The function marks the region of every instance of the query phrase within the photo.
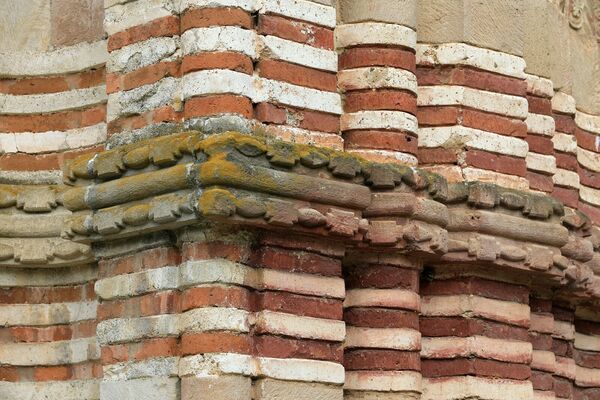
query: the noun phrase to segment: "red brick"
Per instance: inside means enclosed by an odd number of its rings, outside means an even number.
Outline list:
[[[177,338],[171,337],[165,338],[156,338],[144,340],[134,345],[135,350],[130,349],[130,353],[134,360],[142,360],[157,357],[167,357],[179,355],[179,342]]]
[[[66,380],[71,377],[71,371],[69,366],[59,365],[60,366],[35,367],[34,379],[37,381],[55,381]]]
[[[431,378],[436,377],[450,376],[473,375],[484,377],[502,378],[520,380],[526,380],[530,378],[531,374],[529,366],[521,364],[509,363],[477,358],[472,359],[458,358],[457,359],[437,360],[422,360],[422,370],[423,376]]]
[[[575,132],[575,136],[577,140],[577,145],[587,150],[594,152],[600,152],[600,145],[598,148],[596,144],[599,136],[592,133],[576,127]]]
[[[250,252],[249,246],[232,243],[220,242],[187,242],[182,245],[181,256],[183,261],[192,260],[207,260],[217,258],[222,258],[236,262],[244,262],[248,259]]]
[[[137,69],[135,71],[120,75],[114,74],[109,74],[107,77],[107,92],[108,94],[120,91],[130,90],[145,85],[154,83],[166,77],[179,77],[179,63],[175,62],[160,62],[155,64]]]
[[[108,42],[108,51],[114,51],[128,45],[146,40],[154,37],[175,36],[179,34],[179,18],[172,16],[167,16],[162,18],[156,19],[143,25],[139,25],[117,33],[109,37]]]
[[[106,105],[100,105],[84,110],[79,110],[59,112],[50,114],[40,115],[0,115],[0,130],[7,132],[33,132],[60,131],[81,128],[104,122],[106,115]]]
[[[399,151],[415,155],[417,154],[418,139],[411,134],[395,131],[373,130],[355,130],[344,132],[344,143],[346,149],[369,149],[386,150]]]
[[[129,255],[108,260],[99,260],[99,277],[103,278],[135,272],[140,272],[146,270],[168,266],[174,266],[180,264],[181,260],[180,255],[177,249],[168,247],[160,247],[141,251],[135,254]]]
[[[334,133],[339,133],[340,128],[339,116],[322,112],[310,110],[302,110],[300,115],[296,115],[298,122],[298,127],[307,130]],[[293,110],[291,114],[295,114]],[[299,111],[295,112],[299,114]]]
[[[269,59],[263,59],[258,62],[257,67],[260,76],[266,78],[286,82],[297,85],[325,91],[334,92],[337,90],[337,78],[335,73],[315,69],[286,62]]]
[[[527,172],[527,168],[525,159],[503,155],[495,154],[481,150],[467,149],[465,162],[469,166],[511,175],[514,175],[524,177]]]
[[[473,277],[460,278],[445,280],[436,280],[429,282],[423,282],[420,291],[421,295],[455,295],[466,294],[507,301],[528,304],[529,300],[529,289],[523,286]]]
[[[267,123],[281,124],[285,124],[287,121],[287,113],[285,108],[279,107],[269,103],[260,103],[255,106],[255,116],[259,121]]]
[[[327,256],[334,256],[340,258],[345,254],[344,247],[337,243],[300,235],[289,236],[274,232],[265,231],[261,233],[260,242],[263,245],[270,245],[285,248],[312,252],[321,254]]]
[[[285,338],[267,335],[253,337],[254,350],[254,354],[261,357],[310,359],[336,362],[341,363],[344,357],[342,344],[313,340]]]
[[[181,312],[194,308],[219,306],[222,307],[230,307],[251,310],[251,294],[247,289],[239,287],[225,287],[216,286],[212,287],[198,287],[185,290],[181,295]]]
[[[600,352],[594,352],[578,350],[574,350],[574,358],[577,365],[588,368],[600,369]]]
[[[417,292],[419,283],[419,270],[386,265],[373,265],[360,265],[345,269],[345,277],[347,288],[403,288]]]
[[[129,354],[128,349],[126,345],[113,345],[109,346],[101,346],[101,358],[102,364],[107,365],[130,360],[129,359]]]
[[[239,8],[223,7],[221,8],[199,8],[186,10],[181,19],[181,31],[182,33],[191,28],[198,28],[214,26],[239,26],[248,29],[253,29],[253,21],[251,15]]]
[[[600,322],[591,321],[576,319],[575,322],[575,327],[577,332],[587,335],[593,335],[600,336]]]
[[[91,153],[95,153],[102,150],[103,146],[97,146],[89,148],[57,153],[35,154],[15,153],[4,154],[0,156],[0,170],[36,171],[47,170],[59,170],[63,168],[65,162],[76,157]]]
[[[187,74],[196,71],[214,69],[227,69],[248,74],[252,74],[254,69],[252,59],[244,54],[233,52],[206,52],[194,55],[188,55],[183,58],[181,69],[181,74]]]
[[[298,127],[303,129],[324,132],[339,133],[339,116],[337,115],[286,106],[267,103],[259,103],[255,109],[255,117],[260,121],[265,123],[282,124],[286,124],[290,126]]]
[[[107,128],[109,136],[119,132],[139,129],[154,124],[164,122],[181,122],[183,114],[174,110],[172,106],[168,105],[144,113],[140,115],[129,116],[120,118],[109,122]]]
[[[552,107],[551,100],[547,98],[544,98],[536,96],[528,95],[527,97],[528,103],[528,107],[529,113],[541,114],[545,115],[552,116]]]
[[[268,310],[310,317],[342,320],[343,310],[342,301],[334,299],[329,299],[295,294],[283,292],[267,291],[261,293],[257,293],[254,302],[253,310]]]
[[[461,149],[430,148],[419,148],[417,153],[417,157],[420,165],[433,164],[456,164],[458,161],[458,153]]]
[[[376,47],[357,47],[359,48],[346,49],[339,57],[339,70],[349,69],[363,67],[370,67],[374,66],[391,67],[399,68],[415,72],[416,66],[416,61],[415,54],[411,51],[396,48]]]
[[[465,337],[479,335],[492,338],[516,340],[527,342],[529,339],[529,335],[527,329],[516,327],[501,323],[474,318],[474,319],[458,317],[424,317],[420,319],[420,329],[423,336],[433,337],[452,336]]]
[[[76,89],[80,89],[98,86],[104,84],[104,68],[100,68],[87,71],[80,72],[54,77],[43,77],[11,79],[0,79],[0,93],[15,95],[24,95],[62,92]]]
[[[84,284],[69,286],[43,287],[22,287],[0,288],[0,304],[45,304],[63,302],[72,302],[90,300],[95,299],[94,288],[94,282]]]
[[[554,145],[551,138],[536,135],[532,134],[528,134],[525,139],[529,146],[529,151],[547,155],[554,155]]]
[[[558,356],[565,357],[569,357],[569,358],[573,356],[573,343],[562,339],[554,338],[553,339],[552,351]]]
[[[577,127],[576,126],[573,115],[568,115],[556,113],[551,114],[553,115],[555,122],[555,129],[557,132],[561,132],[569,134],[574,134]]]
[[[599,224],[600,226],[600,209],[584,202],[580,201],[578,206],[578,210],[586,214],[595,224]]]
[[[574,322],[575,318],[575,311],[568,305],[563,304],[557,305],[559,304],[553,304],[552,311],[551,311],[553,315],[555,320],[570,322]]]
[[[570,153],[564,153],[556,151],[554,155],[556,160],[556,164],[558,168],[560,168],[572,171],[577,172],[579,164],[575,155]]]
[[[353,307],[344,310],[344,321],[351,326],[377,328],[407,328],[419,330],[419,321],[418,314],[415,312],[382,308],[366,307]]]
[[[574,208],[577,208],[579,201],[579,190],[571,188],[561,187],[555,185],[552,192],[552,196],[556,198],[562,202],[567,206]]]
[[[531,379],[534,390],[552,390],[554,385],[554,378],[552,374],[544,372],[537,371],[533,370],[532,373]]]
[[[426,107],[418,107],[417,116],[419,122],[419,126],[450,126],[459,124],[462,111],[460,108],[451,106],[430,106]]]
[[[531,312],[546,313],[550,313],[552,310],[552,300],[539,298],[537,297],[530,297],[530,304]]]
[[[554,184],[551,176],[545,175],[530,171],[527,171],[526,176],[525,176],[529,183],[531,189],[543,191],[551,194],[554,189]]]
[[[18,382],[20,379],[19,372],[17,367],[9,366],[0,366],[0,381],[11,382]]]
[[[461,125],[468,127],[515,137],[525,138],[527,135],[527,126],[525,122],[520,120],[508,118],[503,116],[496,115],[476,110],[467,109],[463,109],[461,114],[462,116],[462,121]]]
[[[212,353],[230,353],[251,354],[252,350],[252,340],[248,335],[223,332],[204,332],[202,333],[184,333],[181,338],[181,344],[180,351],[182,356],[193,354]]]
[[[543,334],[535,332],[530,332],[530,341],[532,344],[534,350],[538,350],[551,351],[552,347],[553,339],[550,334]]]
[[[224,95],[213,95],[202,97],[196,97],[186,100],[184,107],[184,117],[187,119],[195,117],[224,114],[237,114],[247,118],[252,118],[253,112],[252,101],[246,97],[226,94]]]
[[[425,67],[419,66],[416,71],[417,79],[419,86],[436,85],[456,85],[469,87],[477,89],[519,96],[526,97],[526,80],[509,77],[467,67],[441,66],[443,67]]]
[[[554,382],[553,389],[557,398],[561,398],[570,399],[572,398],[573,384],[571,381],[565,378],[554,376]]]
[[[249,261],[249,265],[259,267],[296,272],[325,275],[326,276],[341,276],[341,260],[307,252],[290,250],[266,246],[264,246],[252,253]]]
[[[279,16],[259,14],[257,32],[262,35],[271,35],[293,41],[310,45],[319,48],[334,50],[334,37],[333,30],[329,29],[305,22],[292,20]]]
[[[420,371],[421,367],[421,361],[419,352],[414,352],[391,350],[367,349],[347,349],[344,355],[344,367],[348,370],[383,370],[392,371],[409,370]]]
[[[353,91],[346,93],[344,100],[344,110],[349,113],[367,110],[385,110],[404,111],[416,115],[417,109],[416,95],[403,91],[382,89],[380,90]]]
[[[73,323],[68,325],[56,325],[44,327],[34,327],[28,326],[7,328],[10,332],[13,341],[18,342],[50,342],[54,341],[75,339],[91,337],[95,335],[96,325],[96,321],[91,320]]]

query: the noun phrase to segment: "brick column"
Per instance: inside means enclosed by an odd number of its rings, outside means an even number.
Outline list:
[[[417,138],[415,56],[416,34],[416,1],[396,2],[387,0],[369,4],[355,0],[340,1],[340,16],[343,23],[336,28],[336,46],[340,54],[338,80],[339,89],[344,95],[344,112],[341,125],[346,150],[360,155],[368,159],[381,162],[400,162],[411,165],[416,165]]]
[[[402,256],[357,252],[348,255],[344,268],[347,291],[344,307],[344,319],[347,325],[347,333],[344,345],[344,365],[346,369],[345,398],[349,400],[369,398],[380,396],[387,398],[419,399],[421,392],[421,371],[420,361],[421,337],[418,318],[419,304],[419,263]]]
[[[154,236],[107,244],[105,251],[98,249],[97,254],[101,259],[99,263],[99,277],[95,288],[99,298],[97,335],[101,348],[101,356],[104,374],[100,389],[100,400],[148,398],[170,400],[179,400],[178,355],[178,322],[179,302],[177,293],[179,253],[163,236]]]
[[[556,359],[556,370],[554,374],[554,390],[556,399],[573,399],[573,388],[576,372],[575,360],[573,358],[573,348],[575,336],[574,319],[574,311],[569,308],[564,308],[553,303],[552,312],[554,319],[553,342],[553,349]]]
[[[575,325],[574,357],[576,364],[576,375],[575,386],[573,396],[574,400],[594,400],[600,398],[600,318],[597,313],[583,313],[582,318],[576,317]]]
[[[532,359],[532,346],[529,340],[528,329],[530,324],[529,289],[519,285],[450,273],[443,277],[438,270],[435,280],[422,282],[421,292],[422,300],[420,325],[422,336],[422,372],[424,377],[423,398],[430,400],[469,398],[496,399],[533,399],[530,364]]]
[[[531,317],[531,322],[529,332],[530,340],[533,347],[533,355],[531,365],[532,372],[531,379],[534,391],[534,398],[537,400],[552,400],[555,398],[554,387],[554,380],[553,375],[556,371],[556,359],[553,348],[554,317],[552,313],[552,301],[546,298],[531,295],[530,299]]]
[[[598,138],[600,134],[600,116],[588,114],[583,112],[577,111],[575,115],[575,124],[576,126],[575,135],[577,139],[577,154],[579,181],[579,210],[587,214],[596,224],[600,223],[600,164],[599,159],[600,147],[600,143]]]

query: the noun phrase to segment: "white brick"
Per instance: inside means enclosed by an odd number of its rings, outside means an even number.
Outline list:
[[[106,141],[106,123],[101,123],[96,125],[64,131],[31,132],[9,133],[0,133],[0,151],[7,153],[21,152],[33,154],[55,151],[74,149],[91,146]]]
[[[125,381],[102,381],[100,389],[102,400],[135,400],[143,398],[145,400],[177,400],[179,397],[179,379],[176,377],[155,377],[151,378],[144,378]]]
[[[416,330],[404,328],[375,328],[357,327],[349,326],[347,329],[347,336],[343,346],[346,348],[375,348],[390,349],[410,351],[420,350],[421,346],[421,333]]]
[[[565,357],[556,356],[556,362],[555,367],[556,365],[555,375],[557,375],[571,380],[575,380],[576,376],[576,364],[574,359]]]
[[[575,121],[578,127],[584,130],[600,135],[600,116],[593,115],[577,111],[575,117]]]
[[[594,368],[587,368],[579,366],[576,366],[576,385],[582,387],[600,387],[600,369]]]
[[[528,93],[538,96],[550,98],[554,95],[553,82],[549,79],[529,74],[526,74],[527,89]]]
[[[221,26],[219,27],[198,28],[187,30],[181,37],[181,45],[183,54],[186,55],[214,51],[232,51],[242,53],[254,59],[257,58],[257,36],[254,31],[233,26]]]
[[[253,99],[257,97],[254,85],[254,78],[246,74],[234,71],[233,70],[207,70],[194,72],[186,75],[182,78],[183,98],[186,99],[195,96],[200,96],[210,94],[236,94],[245,96]]]
[[[60,341],[27,343],[12,343],[4,342],[0,348],[0,363],[20,366],[52,365],[75,364],[99,358],[99,349],[95,337]]]
[[[527,169],[544,173],[552,175],[557,172],[556,164],[556,160],[554,156],[550,155],[546,155],[535,153],[529,152],[526,156],[526,161]]]
[[[291,314],[269,311],[263,311],[253,315],[255,329],[260,331],[277,335],[297,337],[300,338],[333,341],[343,341],[346,335],[345,323],[342,321],[328,319],[299,316]]]
[[[571,96],[562,92],[556,92],[552,98],[551,102],[553,111],[555,111],[566,114],[575,114],[576,110],[576,106],[575,99]]]
[[[261,36],[261,40],[264,46],[263,55],[267,56],[271,58],[326,71],[337,72],[337,63],[338,57],[336,51],[327,50],[318,48],[269,35],[270,36]]]
[[[448,296],[423,296],[421,299],[421,314],[427,316],[460,316],[479,317],[522,326],[529,326],[529,320],[530,310],[528,305],[519,303],[499,300],[479,296],[469,295],[452,295]]]
[[[338,26],[335,31],[336,47],[341,48],[351,47],[359,45],[385,45],[404,46],[413,49],[416,47],[416,32],[412,29],[401,25],[384,23],[370,22],[364,22],[362,23],[348,24]]]
[[[600,336],[586,335],[576,332],[575,335],[575,339],[574,344],[575,348],[582,350],[589,351],[593,351],[600,352]]]
[[[344,386],[345,390],[369,391],[386,392],[411,392],[420,393],[422,389],[421,374],[417,372],[409,371],[346,371],[346,380]]]
[[[419,311],[420,307],[420,296],[416,293],[408,290],[398,289],[349,289],[344,302],[344,308],[355,307],[374,307],[401,308],[410,310]]]
[[[573,154],[577,154],[577,142],[576,138],[572,135],[559,132],[555,132],[555,133],[552,139],[554,145],[554,149],[559,151]]]
[[[551,351],[533,350],[531,366],[532,370],[533,369],[544,371],[552,373],[556,371],[556,358],[554,352]]]
[[[525,342],[490,338],[482,336],[472,336],[470,337],[426,337],[422,338],[422,345],[421,356],[425,358],[444,359],[459,357],[469,358],[476,357],[507,362],[526,363],[530,363],[533,349],[531,343]]]
[[[179,38],[167,37],[154,37],[141,42],[132,44],[111,52],[106,65],[108,72],[114,72],[125,73],[163,61],[171,61],[179,56]]]
[[[259,10],[260,13],[268,13],[277,14],[301,20],[310,22],[332,28],[336,26],[336,11],[334,7],[327,6],[310,1],[300,0],[263,0],[262,5]]]
[[[103,345],[122,342],[129,342],[147,338],[170,336],[179,334],[178,323],[178,315],[165,314],[146,317],[132,318],[121,318],[105,320],[98,323],[96,332],[97,332],[98,341]]]
[[[448,377],[433,379],[424,379],[422,400],[446,400],[469,399],[502,400],[512,399],[527,400],[533,400],[533,389],[531,381],[522,381],[493,378],[488,378],[469,376],[461,376],[459,377]]]
[[[184,313],[179,316],[179,332],[191,332],[189,331],[199,332],[221,330],[246,333],[250,331],[248,320],[250,313],[244,310],[233,308],[208,307],[204,308],[193,309]]]
[[[109,95],[107,106],[107,120],[112,121],[120,117],[136,114],[141,114],[169,104],[176,105],[180,102],[179,98],[180,82],[178,78],[168,77],[160,80],[154,83],[141,86],[132,90],[119,92]]]
[[[464,181],[478,181],[495,184],[502,187],[510,188],[520,190],[529,190],[529,184],[527,179],[518,176],[500,173],[492,171],[469,167],[462,169],[461,176]]]
[[[345,295],[345,289],[344,280],[340,278],[328,277],[322,277],[309,274],[291,273],[269,269],[264,269],[260,272],[262,279],[259,288],[262,289],[286,291],[287,292],[342,299]]]
[[[16,95],[0,94],[0,113],[7,114],[27,114],[46,113],[76,109],[99,104],[105,102],[107,98],[105,85],[91,88],[77,89],[65,92],[27,95]]]
[[[548,313],[534,313],[532,312],[530,316],[530,330],[534,332],[543,333],[553,333],[554,329],[554,318],[552,314]]]
[[[338,93],[321,91],[316,89],[308,88],[283,82],[267,79],[260,79],[257,82],[259,96],[254,100],[257,102],[269,100],[295,107],[315,110],[338,115],[342,113],[342,107],[341,98]]]
[[[589,187],[588,186],[580,185],[579,192],[580,198],[584,201],[593,205],[600,206],[600,190]]]
[[[459,105],[515,118],[524,119],[528,116],[528,104],[526,98],[481,90],[462,86],[442,85],[436,86],[422,86],[418,87],[417,105],[422,106],[438,106]]]
[[[599,154],[579,147],[577,149],[577,160],[580,164],[586,168],[596,172],[600,172],[600,161]],[[598,139],[595,143],[599,143]],[[600,151],[597,147],[597,151]]]
[[[575,172],[558,168],[552,178],[555,185],[567,187],[571,187],[576,189],[580,189],[580,180],[579,175]]]
[[[151,358],[146,360],[122,362],[103,366],[103,381],[121,381],[140,378],[178,376],[179,357],[161,357],[159,358]]]
[[[25,268],[21,269],[13,268],[0,268],[0,287],[28,287],[72,285],[82,283],[86,283],[97,278],[97,267],[93,267],[88,265],[75,268],[41,269],[33,269]]]
[[[98,280],[95,284],[95,291],[98,296],[103,299],[112,299],[122,297],[135,296],[146,293],[170,289],[176,289],[179,284],[179,267],[163,267],[135,273],[120,275]]]
[[[461,126],[452,126],[448,127],[442,127],[420,128],[418,132],[419,147],[425,147],[429,148],[444,147],[456,148],[457,147],[466,146],[481,150],[518,157],[525,157],[529,150],[528,143],[521,139]]]
[[[463,65],[477,68],[504,75],[520,78],[525,78],[525,61],[520,57],[501,52],[494,51],[461,43],[446,43],[441,45],[417,44],[417,64],[426,65]]]
[[[4,399],[25,400],[48,400],[52,399],[69,400],[98,400],[100,397],[99,388],[100,382],[96,379],[88,380],[75,380],[57,381],[35,382],[0,382],[0,398]]]
[[[544,391],[534,390],[533,399],[534,400],[556,400],[555,393],[552,391]]]
[[[54,303],[46,304],[22,304],[0,305],[0,326],[42,326],[64,324],[81,321],[96,319],[97,301],[85,302]]]
[[[527,125],[528,132],[531,133],[547,136],[553,136],[555,131],[555,122],[553,117],[539,114],[529,113],[525,121]]]
[[[391,88],[410,91],[415,94],[417,93],[417,83],[416,76],[411,72],[400,68],[382,67],[366,67],[362,68],[348,69],[338,72],[338,85],[340,89],[345,91],[350,90]]]
[[[172,0],[137,0],[139,1],[128,2],[124,4],[119,4],[109,7],[105,10],[104,27],[108,35],[112,35],[118,32],[153,21],[153,20],[175,14],[177,10],[175,8]]]
[[[417,129],[417,121],[416,117],[408,113],[400,111],[361,111],[353,113],[349,113],[342,115],[341,122],[341,130],[370,129],[392,129],[405,131],[415,133]]]
[[[16,76],[20,77],[27,76],[38,76],[55,75],[73,73],[86,70],[103,65],[106,61],[108,56],[106,40],[89,43],[79,43],[75,45],[61,48],[53,51],[45,52],[20,52],[4,53],[0,52],[0,76],[5,77]]]

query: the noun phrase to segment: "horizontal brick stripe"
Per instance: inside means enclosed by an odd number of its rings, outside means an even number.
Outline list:
[[[182,115],[169,105],[167,105],[144,113],[140,115],[119,118],[109,122],[107,128],[109,136],[116,133],[128,130],[140,129],[153,124],[157,124],[163,122],[180,122],[182,119]]]
[[[184,118],[189,119],[189,118],[223,114],[237,114],[247,118],[252,118],[253,114],[253,109],[251,100],[244,96],[228,95],[210,95],[206,96],[186,99],[183,114]]]
[[[383,47],[360,47],[344,50],[339,57],[339,68],[340,70],[364,67],[380,66],[381,67],[392,67],[404,69],[415,73],[415,54],[409,50]]]
[[[285,270],[291,272],[298,272],[316,274],[328,276],[341,276],[342,267],[341,260],[308,252],[287,250],[268,246],[264,246],[252,253],[248,263],[250,266]]]
[[[550,155],[554,155],[554,146],[552,140],[548,137],[530,134],[529,133],[525,139],[529,146],[529,150],[536,153]]]
[[[88,88],[104,84],[105,78],[105,71],[103,67],[101,68],[68,74],[62,76],[48,77],[39,77],[8,79],[0,79],[0,93],[4,94],[19,95],[24,95],[48,93],[55,93],[78,89]]]
[[[281,105],[277,105],[269,103],[258,103],[255,108],[255,118],[262,122],[295,127],[312,131],[335,133],[339,132],[340,120],[339,115]]]
[[[345,278],[348,289],[361,288],[378,288],[382,289],[395,288],[401,288],[414,291],[418,291],[419,283],[419,271],[415,269],[405,268],[387,265],[359,265],[347,269]]]
[[[148,269],[179,265],[181,261],[179,253],[176,249],[165,247],[161,247],[142,251],[131,255],[108,260],[99,260],[99,278],[103,278],[136,272],[140,272]]]
[[[353,130],[353,131],[344,131],[345,149],[366,149],[391,150],[400,151],[415,155],[417,154],[418,142],[413,133],[405,133],[396,131],[374,130]]]
[[[578,164],[576,156],[572,154],[568,153],[563,153],[556,150],[554,154],[556,161],[557,167],[571,171],[578,171],[579,164]]]
[[[55,381],[78,380],[99,378],[102,377],[102,370],[100,362],[85,362],[77,364],[37,367],[24,367],[0,366],[0,381],[13,382],[34,382]]]
[[[529,341],[528,329],[513,326],[502,323],[475,318],[451,317],[421,317],[420,322],[420,330],[423,336],[434,337],[452,336],[461,337],[465,337],[479,335],[497,339],[507,339],[523,341]]]
[[[101,152],[104,146],[96,146],[89,148],[57,153],[41,154],[35,154],[15,153],[5,154],[0,156],[0,170],[36,171],[49,170],[61,170],[67,161],[86,154]]]
[[[35,287],[21,287],[3,288],[0,292],[0,304],[42,304],[91,300],[95,299],[94,286],[94,281],[89,283],[71,286]]]
[[[480,150],[470,149],[466,149],[465,165],[473,167],[511,175],[521,176],[522,177],[526,176],[527,170],[526,160],[520,158],[503,155]]]
[[[131,361],[138,361],[156,357],[167,357],[179,354],[179,338],[167,337],[169,338],[158,338],[146,339],[136,342],[123,344],[104,346],[101,347],[101,360],[104,365],[120,362]]]
[[[390,371],[407,370],[420,371],[421,367],[421,360],[418,352],[392,350],[370,349],[354,349],[345,351],[343,364],[346,370],[377,370]]]
[[[330,50],[334,50],[334,37],[333,30],[305,22],[286,18],[280,16],[260,14],[258,18],[257,32],[262,35],[271,35],[296,42],[310,45],[316,47]]]
[[[394,90],[380,89],[376,91],[369,90],[363,91],[352,91],[346,93],[345,102],[345,112],[355,112],[363,110],[391,110],[404,111],[416,115],[417,111],[417,103],[415,95],[409,92]]]
[[[344,309],[344,321],[349,325],[357,327],[380,328],[406,328],[419,330],[419,318],[417,313],[413,311],[397,310],[384,308],[370,307],[353,307]]]
[[[252,74],[254,68],[252,59],[248,56],[240,53],[232,52],[207,52],[193,55],[187,55],[183,58],[181,66],[181,73],[185,74],[200,70],[223,69],[227,69],[248,74]]]
[[[531,95],[527,95],[528,104],[528,108],[530,113],[541,114],[545,115],[552,116],[552,107],[551,100],[547,98],[540,97]]]
[[[5,328],[0,328],[0,335],[4,336],[5,332],[9,336],[11,341],[28,343],[49,342],[76,339],[91,337],[95,336],[96,321],[89,320],[62,325],[56,325],[44,327],[35,327],[29,326]]]
[[[104,122],[106,118],[106,105],[100,105],[81,110],[66,111],[47,114],[15,115],[0,115],[0,132],[32,132],[63,131],[91,126]]]
[[[116,33],[108,37],[108,50],[109,52],[117,50],[123,47],[155,37],[174,36],[179,35],[180,25],[179,18],[174,16],[165,16],[167,17],[158,18],[145,24],[139,25]]]
[[[123,74],[108,74],[106,78],[107,89],[107,93],[111,94],[120,91],[126,91],[149,84],[155,83],[166,77],[181,77],[179,63],[170,61],[167,62],[159,62],[155,64],[137,69],[131,72]]]
[[[569,207],[577,208],[579,200],[579,192],[577,189],[560,187],[555,184],[552,190],[552,195]]]
[[[527,287],[473,277],[460,278],[445,280],[437,280],[423,283],[420,294],[425,295],[449,295],[468,294],[482,296],[495,299],[516,302],[524,304],[529,304],[529,290]]]
[[[256,66],[260,76],[266,78],[290,83],[301,86],[332,92],[337,91],[337,81],[335,73],[318,70],[304,66],[293,64],[288,62],[269,59],[261,59]]]
[[[182,14],[181,21],[181,31],[182,33],[189,29],[194,28],[217,26],[239,26],[248,29],[253,29],[253,22],[252,17],[249,13],[238,8],[226,7],[221,7],[219,8],[205,8],[189,9]]]
[[[424,359],[421,363],[423,376],[432,378],[437,377],[471,375],[499,378],[522,380],[530,379],[531,375],[531,370],[527,365],[504,362],[478,358],[455,358],[457,359],[435,360],[430,360]]]

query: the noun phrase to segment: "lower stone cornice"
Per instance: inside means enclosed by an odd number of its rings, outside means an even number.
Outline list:
[[[293,144],[232,132],[206,137],[197,132],[188,132],[148,140],[73,160],[64,171],[67,185],[42,189],[56,194],[48,215],[64,210],[69,213],[62,227],[62,238],[53,239],[80,246],[79,251],[64,251],[63,257],[86,257],[85,245],[206,223],[251,229],[273,230],[289,235],[307,235],[346,244],[346,248],[382,254],[399,254],[430,264],[486,265],[495,269],[530,274],[554,290],[566,291],[579,300],[594,301],[600,298],[600,278],[594,274],[600,249],[600,235],[584,214],[566,208],[552,197],[507,189],[479,182],[451,184],[440,176],[406,166],[373,163],[347,153],[304,145]],[[48,266],[63,256],[56,254],[45,258]],[[8,188],[8,192],[19,192],[20,188]],[[16,263],[23,262],[23,257],[14,257]],[[18,207],[18,201],[11,202],[9,207]]]

